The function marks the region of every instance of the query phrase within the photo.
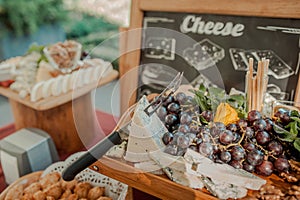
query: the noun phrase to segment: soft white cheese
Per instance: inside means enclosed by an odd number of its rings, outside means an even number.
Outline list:
[[[126,161],[136,162],[140,162],[150,160],[149,153],[159,151],[165,147],[161,139],[163,135],[167,130],[162,122],[161,122],[156,113],[155,113],[149,117],[143,110],[150,104],[144,95],[138,102],[133,116],[131,125],[129,128],[130,132],[129,136],[127,149],[125,157]]]

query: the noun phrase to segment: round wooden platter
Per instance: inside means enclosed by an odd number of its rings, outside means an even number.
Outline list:
[[[104,156],[92,165],[91,164],[90,169],[122,182],[136,189],[152,195],[159,198],[164,199],[186,199],[193,200],[191,199],[215,200],[219,199],[210,194],[207,190],[203,189],[199,190],[193,189],[186,186],[181,185],[170,180],[167,176],[163,175],[156,175],[151,173],[145,172],[133,167],[132,163],[127,162],[111,158]],[[260,176],[262,178],[266,180],[268,184],[270,184],[279,188],[286,193],[291,184],[287,183],[279,177],[274,174],[268,177]],[[247,195],[244,199],[251,199],[255,198],[259,191],[253,191],[249,190]]]

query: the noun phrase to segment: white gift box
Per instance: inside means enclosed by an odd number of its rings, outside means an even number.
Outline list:
[[[6,137],[0,141],[0,153],[1,163],[5,178],[6,184],[11,184],[20,177],[27,174],[32,172],[37,171],[43,170],[53,163],[59,160],[59,157],[57,152],[53,141],[49,135],[45,132],[39,129],[35,128],[24,128]]]

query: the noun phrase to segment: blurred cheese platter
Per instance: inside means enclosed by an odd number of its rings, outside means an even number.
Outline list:
[[[11,58],[0,63],[1,72],[0,79],[1,83],[0,94],[36,110],[46,110],[63,104],[83,95],[100,86],[112,81],[118,77],[118,72],[114,69],[110,63],[99,58],[83,58],[82,53],[81,44],[71,40],[68,40],[64,42],[60,42],[46,46],[32,46],[26,55],[17,57]]]

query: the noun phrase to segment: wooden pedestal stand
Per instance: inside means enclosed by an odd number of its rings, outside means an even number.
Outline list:
[[[55,97],[51,97],[35,102],[31,102],[28,97],[24,99],[20,98],[17,93],[7,88],[0,88],[0,93],[9,99],[14,117],[16,130],[28,127],[32,127],[39,128],[47,132],[52,137],[57,149],[60,154],[69,154],[83,150],[84,147],[91,145],[99,130],[97,130],[97,120],[92,102],[91,91],[95,88],[110,82],[118,77],[118,71],[113,71],[105,77],[101,78],[98,84],[87,85],[73,92],[71,91],[65,94]]]

